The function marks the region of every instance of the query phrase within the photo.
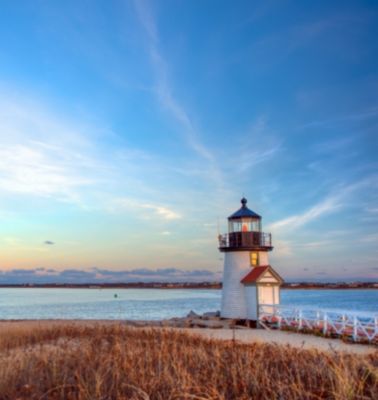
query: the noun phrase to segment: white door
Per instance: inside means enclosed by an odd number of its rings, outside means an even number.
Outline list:
[[[275,304],[274,299],[274,286],[262,285],[258,287],[258,292],[259,304]]]

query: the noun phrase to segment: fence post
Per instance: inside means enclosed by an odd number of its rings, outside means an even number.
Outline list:
[[[261,311],[262,313],[261,309],[261,305],[258,305],[257,308],[257,320],[260,321],[261,317]]]
[[[319,328],[320,320],[320,313],[318,309],[316,312],[316,318],[315,325],[318,329]]]
[[[357,318],[358,317],[354,316],[353,321],[353,340],[356,341],[357,341],[358,335],[358,329],[357,322],[358,324]]]
[[[330,315],[325,310],[312,310],[308,316],[306,309],[297,308],[291,307],[287,308],[277,305],[258,305],[258,320],[264,320],[266,317],[270,322],[274,322],[275,327],[281,330],[283,326],[287,326],[298,331],[306,329],[312,329],[316,332],[321,333],[326,337],[329,333],[333,336],[348,335],[354,341],[359,341],[362,337],[372,341],[378,339],[378,314],[371,314],[367,323],[363,313],[359,319],[358,314],[343,312],[338,312],[330,311]],[[285,313],[284,309],[290,310]]]
[[[302,322],[302,310],[300,309],[298,314],[299,318],[298,326],[298,330],[301,330],[303,325]]]

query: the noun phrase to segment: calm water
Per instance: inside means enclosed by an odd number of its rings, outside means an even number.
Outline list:
[[[11,288],[13,289],[0,289],[0,319],[134,319],[145,319],[152,320],[184,316],[191,310],[201,313],[220,309],[221,290],[216,290],[180,289],[61,289]],[[287,305],[361,311],[373,311],[378,313],[378,290],[281,290],[281,303]]]

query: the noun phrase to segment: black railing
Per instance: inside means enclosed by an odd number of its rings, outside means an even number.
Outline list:
[[[219,235],[219,248],[239,248],[268,247],[272,247],[271,233],[257,232],[234,232],[227,234]]]

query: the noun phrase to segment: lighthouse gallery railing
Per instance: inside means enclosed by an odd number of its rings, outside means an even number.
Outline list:
[[[365,312],[357,312],[337,310],[326,310],[303,308],[297,308],[289,306],[265,304],[259,306],[259,320],[264,325],[273,328],[301,331],[316,333],[328,336],[345,337],[357,342],[370,342],[378,344],[378,314]]]
[[[252,246],[261,247],[272,247],[272,242],[271,233],[259,232],[251,231],[253,232],[232,232],[227,234],[219,235],[219,248],[238,247],[254,247]]]

